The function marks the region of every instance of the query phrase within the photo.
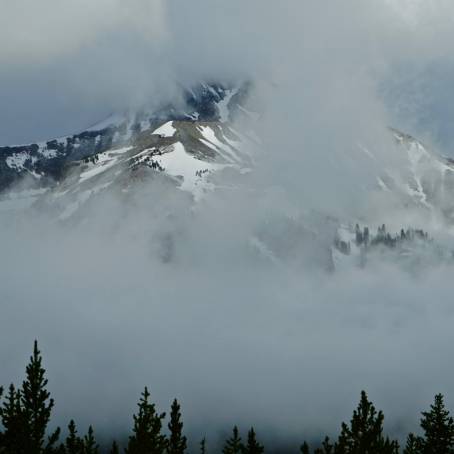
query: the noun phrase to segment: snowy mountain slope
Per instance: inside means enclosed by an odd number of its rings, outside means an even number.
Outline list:
[[[422,206],[432,210],[439,210],[449,223],[454,223],[454,164],[452,160],[442,157],[431,151],[421,143],[412,137],[395,130],[392,131],[402,150],[406,153],[407,161],[407,173],[404,178],[396,176],[396,174],[389,171],[384,176],[387,181],[382,181],[384,186],[383,190],[392,190],[397,187],[410,198]]]
[[[143,133],[153,131],[168,121],[211,122],[225,123],[229,120],[246,96],[248,88],[247,83],[237,87],[225,87],[218,85],[201,84],[183,92],[183,98],[180,105],[165,105],[153,110],[143,109],[136,112],[114,115],[80,133],[34,144],[0,147],[0,192],[19,182],[25,177],[43,187],[51,186],[52,180],[60,181],[65,178],[67,167],[78,161],[107,151],[111,149],[135,144],[143,139]],[[204,149],[214,148],[207,143]],[[200,148],[192,146],[193,153]],[[217,153],[212,151],[213,156]]]
[[[247,97],[248,86],[232,87],[202,84],[186,92],[184,103],[177,105],[166,105],[152,111],[145,109],[131,113],[114,115],[78,134],[37,144],[0,148],[0,214],[16,210],[26,210],[30,207],[45,207],[51,218],[64,222],[70,221],[92,205],[98,196],[107,193],[127,194],[135,183],[150,179],[159,179],[174,188],[178,188],[194,201],[200,200],[208,192],[218,188],[216,173],[226,171],[244,175],[254,169],[255,160],[248,142],[256,142],[254,133],[247,134],[237,131],[232,121],[236,115],[249,115],[244,103]],[[440,216],[450,225],[454,224],[454,163],[438,155],[410,136],[391,128],[390,135],[394,139],[398,165],[390,165],[378,155],[379,150],[357,146],[347,158],[354,159],[360,169],[367,169],[368,188],[385,198],[389,196],[396,204],[398,213],[410,208],[428,216]],[[299,264],[316,263],[319,268],[330,270],[342,267],[361,266],[364,262],[364,249],[356,245],[354,226],[357,220],[332,218],[329,213],[311,213],[294,219],[280,218],[264,221],[249,239],[250,248],[259,259],[277,264],[292,263]],[[388,222],[385,212],[384,217],[380,222]],[[322,223],[325,227],[322,233],[319,227]]]
[[[151,178],[165,178],[175,186],[189,193],[197,202],[206,192],[215,188],[210,181],[214,172],[228,168],[239,171],[250,165],[250,157],[242,152],[241,145],[246,139],[238,133],[229,125],[218,121],[202,122],[187,120],[167,121],[154,129],[146,129],[137,134],[125,145],[113,146],[106,150],[84,158],[66,163],[62,172],[63,178],[46,186],[42,183],[31,191],[28,186],[23,192],[19,189],[5,192],[0,200],[0,209],[28,207],[33,203],[44,203],[50,212],[54,212],[57,219],[64,220],[70,218],[95,196],[109,188],[127,191],[135,181]]]
[[[0,197],[0,210],[22,207],[38,202],[53,205],[59,219],[67,219],[94,196],[108,188],[119,187],[125,190],[138,179],[152,178],[159,174],[181,189],[188,192],[197,200],[207,191],[213,188],[210,179],[212,172],[230,167],[237,170],[251,165],[250,157],[244,154],[241,147],[243,142],[249,140],[234,130],[230,121],[247,94],[248,85],[225,88],[219,85],[202,84],[186,92],[184,102],[177,106],[168,105],[152,111],[144,109],[140,111],[123,115],[113,115],[83,132],[75,135],[37,144],[0,148],[0,188],[4,190]]]
[[[27,180],[26,188],[41,189],[53,189],[58,192],[66,191],[70,193],[102,179],[106,185],[120,178],[120,171],[133,170],[141,166],[162,172],[175,181],[179,181],[183,189],[193,191],[197,199],[209,185],[208,180],[212,172],[229,166],[247,169],[253,167],[253,159],[243,152],[242,143],[250,139],[232,129],[232,119],[239,114],[247,114],[245,103],[250,87],[247,83],[236,87],[224,87],[219,84],[202,84],[184,91],[183,102],[177,105],[165,105],[153,110],[142,109],[132,113],[114,115],[78,134],[31,145],[0,148],[0,191],[8,195],[8,188],[19,185],[23,179]],[[391,195],[403,207],[414,207],[422,211],[438,212],[450,223],[454,222],[454,163],[438,155],[413,138],[396,130],[389,130],[396,143],[400,161],[389,165],[379,157],[378,151],[358,145],[356,154],[346,157],[359,162],[357,169],[368,169],[368,186],[379,193]]]
[[[65,178],[52,192],[53,198],[66,206],[59,219],[65,219],[72,215],[85,202],[100,191],[112,186],[120,187],[125,191],[136,179],[153,178],[157,174],[174,182],[174,185],[189,193],[197,200],[201,198],[205,192],[211,190],[210,177],[212,173],[226,167],[239,168],[239,151],[231,143],[240,139],[231,128],[218,122],[213,122],[169,121],[154,130],[143,131],[131,145],[111,149],[80,161],[73,162]],[[248,162],[245,158],[242,162]]]

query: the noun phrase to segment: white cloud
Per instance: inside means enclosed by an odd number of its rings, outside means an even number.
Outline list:
[[[365,210],[370,201],[362,185],[374,168],[357,166],[350,152],[359,142],[376,146],[381,164],[399,165],[384,132],[390,118],[377,87],[393,73],[396,63],[408,62],[429,65],[434,55],[447,55],[452,46],[448,3],[408,24],[384,2],[357,0],[310,1],[216,0],[121,1],[105,0],[71,2],[22,0],[6,5],[0,18],[0,63],[7,68],[0,78],[0,94],[14,93],[0,108],[1,137],[30,137],[33,124],[43,117],[55,130],[69,105],[77,111],[88,103],[119,108],[154,97],[168,98],[175,92],[175,81],[191,82],[203,78],[258,78],[257,94],[264,109],[260,131],[266,150],[251,184],[262,191],[260,201],[243,193],[229,199],[218,195],[194,214],[180,193],[167,192],[155,186],[140,188],[133,203],[119,206],[117,200],[102,200],[89,223],[62,230],[33,214],[25,219],[2,219],[0,240],[3,307],[0,328],[6,341],[0,345],[3,370],[16,377],[34,337],[43,344],[61,415],[86,418],[83,396],[101,401],[93,422],[108,425],[119,415],[130,414],[140,387],[149,383],[161,403],[180,395],[194,425],[205,423],[212,411],[216,411],[218,423],[257,423],[297,434],[305,424],[310,434],[322,427],[336,428],[341,418],[347,418],[361,388],[366,387],[395,423],[416,415],[436,391],[449,392],[448,399],[453,400],[452,369],[448,360],[452,342],[449,270],[438,270],[418,280],[389,267],[328,278],[300,270],[291,263],[282,270],[258,265],[247,249],[250,235],[262,222],[311,209],[355,215]],[[170,230],[175,238],[177,256],[174,263],[162,264],[154,255],[160,236]]]
[[[151,43],[162,38],[164,34],[165,14],[161,0],[132,0],[127,3],[116,0],[97,0],[96,2],[84,0],[70,0],[63,2],[56,0],[47,0],[40,2],[29,0],[20,0],[13,2],[3,2],[0,20],[0,64],[25,66],[39,64],[44,65],[50,60],[57,59],[92,45],[100,35],[125,28],[132,33],[140,33],[144,39]]]

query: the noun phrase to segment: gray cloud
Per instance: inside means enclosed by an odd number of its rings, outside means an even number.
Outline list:
[[[56,226],[37,214],[2,221],[1,237],[2,315],[0,323],[2,368],[1,381],[19,380],[34,337],[41,340],[60,423],[73,416],[82,424],[94,423],[101,432],[126,428],[141,386],[149,384],[160,407],[165,410],[174,395],[182,400],[188,430],[197,437],[207,429],[212,441],[222,426],[255,424],[265,437],[275,431],[282,437],[312,437],[324,430],[334,433],[342,419],[347,419],[361,389],[366,388],[378,405],[386,411],[388,429],[401,436],[404,430],[415,429],[417,415],[436,391],[446,392],[449,404],[453,404],[452,365],[440,359],[450,357],[453,313],[450,302],[450,268],[427,268],[424,278],[417,278],[392,265],[379,265],[363,270],[346,270],[327,276],[310,265],[284,261],[280,267],[257,259],[249,239],[265,220],[277,223],[282,216],[273,207],[274,199],[264,195],[261,200],[212,196],[193,213],[184,192],[147,184],[132,194],[125,206],[109,196],[96,203],[91,219],[72,227]],[[158,245],[164,232],[171,235],[175,250],[171,261],[163,263]],[[96,400],[96,411],[87,409]]]
[[[40,338],[61,420],[71,417],[106,428],[124,427],[142,386],[149,383],[162,409],[175,395],[181,398],[191,427],[229,425],[239,422],[303,437],[318,435],[320,430],[336,430],[341,419],[347,419],[362,387],[369,390],[374,401],[389,414],[389,429],[415,429],[417,414],[437,391],[445,392],[453,404],[452,369],[447,359],[451,343],[450,270],[438,267],[419,280],[391,265],[327,276],[304,264],[284,260],[281,268],[259,261],[250,246],[251,236],[268,221],[272,227],[283,218],[306,219],[311,210],[351,219],[359,216],[389,222],[389,204],[377,211],[366,185],[378,166],[399,167],[401,161],[385,130],[389,123],[404,118],[383,101],[383,83],[402,81],[395,65],[430,64],[434,56],[447,56],[449,49],[448,2],[440,2],[440,9],[416,10],[404,18],[385,2],[335,1],[210,1],[122,2],[68,2],[64,10],[49,1],[46,9],[25,1],[6,8],[1,20],[17,25],[25,19],[24,8],[34,13],[22,27],[2,27],[1,52],[0,96],[7,101],[0,108],[0,140],[18,142],[82,128],[108,111],[177,95],[176,85],[206,78],[257,80],[250,108],[260,104],[261,119],[255,126],[263,144],[257,155],[257,168],[244,191],[215,194],[193,211],[184,194],[155,184],[140,187],[124,205],[112,196],[98,200],[86,222],[64,227],[53,224],[35,212],[1,219],[0,262],[2,317],[0,321],[3,382],[19,378],[33,338]],[[171,233],[175,250],[170,264],[161,262],[162,236]],[[366,164],[355,155],[358,144],[375,149],[378,163]],[[86,407],[97,398],[96,413],[87,415]],[[415,108],[404,121],[411,125],[418,112]],[[414,129],[426,133],[424,124]]]
[[[349,92],[357,87],[354,79],[367,72],[369,77],[385,80],[400,75],[394,69],[396,64],[430,66],[436,56],[452,62],[450,49],[452,4],[444,1],[432,6],[427,2],[412,2],[404,8],[397,9],[394,2],[361,2],[354,0],[343,2],[287,1],[281,6],[254,0],[225,2],[200,0],[188,3],[183,1],[135,0],[126,5],[116,0],[104,0],[97,3],[69,1],[63,6],[51,0],[38,4],[28,0],[3,5],[1,23],[0,72],[0,95],[2,102],[0,129],[0,141],[5,144],[42,139],[81,129],[114,110],[119,110],[151,100],[168,99],[175,91],[176,82],[189,84],[203,78],[230,79],[246,77],[271,81],[293,75],[295,81],[301,71],[311,71],[316,78],[335,80],[335,74],[340,70],[337,91],[348,78],[351,86],[341,87],[345,98],[353,97],[360,104],[361,95]],[[308,101],[312,86],[301,83],[298,88],[300,101]],[[408,118],[396,117],[397,126],[410,123]],[[428,83],[436,90],[435,77],[428,74]],[[418,116],[423,106],[409,115]],[[423,125],[414,132],[427,132]],[[439,97],[438,106],[447,104]]]

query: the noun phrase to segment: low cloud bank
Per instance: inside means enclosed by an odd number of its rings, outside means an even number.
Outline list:
[[[20,27],[31,35],[11,34],[14,54],[2,47],[0,61],[7,69],[0,77],[0,89],[15,94],[0,112],[0,141],[20,141],[65,128],[100,113],[99,104],[117,108],[136,105],[146,99],[168,99],[178,95],[177,85],[204,79],[253,79],[261,114],[256,130],[263,144],[246,188],[215,193],[195,208],[185,193],[153,182],[136,188],[124,204],[113,196],[100,197],[80,223],[59,225],[49,220],[46,211],[0,217],[1,384],[19,380],[34,338],[40,340],[61,425],[72,416],[82,424],[92,423],[102,431],[126,429],[142,386],[149,385],[161,409],[167,409],[172,397],[180,398],[190,433],[239,424],[254,424],[260,431],[303,439],[320,435],[320,431],[336,431],[341,420],[348,419],[363,387],[387,417],[387,429],[399,436],[417,426],[416,415],[429,404],[436,391],[446,393],[448,405],[454,406],[453,366],[449,360],[452,341],[451,267],[430,268],[417,278],[390,264],[328,274],[317,266],[321,251],[308,234],[300,244],[298,235],[283,244],[283,219],[301,219],[305,232],[314,231],[327,247],[332,232],[324,221],[328,213],[349,220],[368,215],[387,223],[388,204],[376,211],[368,186],[377,168],[403,165],[386,129],[394,117],[382,95],[382,81],[394,76],[395,65],[447,55],[452,40],[437,38],[427,23],[441,24],[444,38],[449,37],[449,27],[443,26],[452,14],[427,13],[405,20],[385,2],[288,0],[287,4],[235,1],[224,4],[211,0],[161,2],[135,1],[126,13],[122,2],[104,1],[79,9],[62,11],[47,1],[62,29],[79,17],[85,26],[70,31],[65,42],[45,30],[31,51],[27,43],[35,36],[34,28]],[[285,251],[278,263],[263,257],[254,246],[254,236],[263,231]],[[28,86],[43,122],[32,126],[36,113],[28,117],[30,98],[18,95]],[[51,98],[75,107],[66,124],[60,120],[65,109],[46,102]],[[360,147],[374,147],[377,162],[357,158]],[[22,18],[15,2],[1,18]],[[404,213],[394,209],[392,221],[400,225]],[[48,84],[58,79],[58,97]],[[453,10],[450,2],[440,2],[445,12]],[[41,75],[34,86],[29,80],[38,71]],[[32,2],[22,1],[16,4],[30,9]]]

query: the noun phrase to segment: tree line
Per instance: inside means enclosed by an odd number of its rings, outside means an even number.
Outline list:
[[[391,233],[387,231],[385,223],[378,227],[376,236],[371,235],[368,227],[366,226],[362,230],[358,224],[355,225],[355,242],[357,246],[371,246],[382,245],[393,248],[402,243],[415,241],[413,240],[429,241],[428,233],[420,229],[413,228],[401,229],[399,234],[392,235]]]
[[[390,249],[393,249],[400,246],[404,246],[415,241],[426,242],[431,242],[428,233],[421,229],[413,228],[401,229],[399,234],[392,234],[388,232],[385,224],[379,226],[375,235],[372,234],[368,226],[361,228],[359,224],[356,224],[355,229],[355,233],[354,244],[364,250],[379,246],[386,247]],[[335,238],[334,243],[335,247],[341,252],[346,255],[350,255],[351,251],[351,242],[343,240],[337,235]]]
[[[79,435],[75,422],[71,420],[68,426],[67,435],[63,438],[60,428],[50,433],[49,428],[54,402],[47,388],[48,381],[45,376],[45,370],[42,365],[42,357],[35,340],[33,353],[27,366],[25,379],[19,388],[11,384],[6,392],[0,386],[0,454],[101,454],[101,450],[96,440],[94,429],[90,426],[86,434]],[[420,422],[421,435],[409,434],[405,445],[401,448],[397,440],[393,440],[384,434],[384,416],[382,411],[377,411],[368,398],[366,392],[362,391],[359,403],[349,423],[342,423],[340,433],[334,441],[327,436],[319,446],[311,447],[304,441],[300,448],[300,454],[400,454],[454,454],[454,422],[445,406],[443,396],[439,394],[435,396],[434,402],[427,411],[422,413]],[[123,449],[113,440],[110,448],[104,452],[112,454],[184,454],[188,452],[187,439],[184,433],[180,405],[176,399],[172,403],[166,432],[164,428],[166,415],[159,412],[150,398],[150,393],[145,386],[133,418],[131,432]],[[236,425],[220,451],[224,454],[263,454],[265,449],[252,426],[243,440]],[[199,444],[199,454],[210,454],[204,437]]]

